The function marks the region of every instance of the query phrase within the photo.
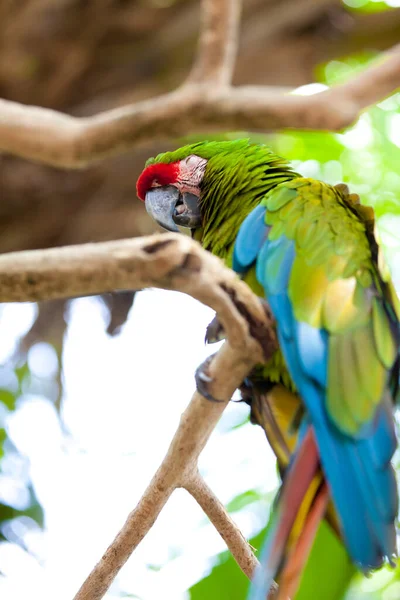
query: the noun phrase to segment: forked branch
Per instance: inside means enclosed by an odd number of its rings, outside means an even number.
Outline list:
[[[153,524],[165,503],[175,488],[183,486],[193,495],[209,516],[227,542],[243,571],[249,576],[257,562],[244,538],[224,510],[197,475],[197,459],[231,396],[255,364],[268,358],[277,347],[272,320],[259,300],[241,280],[218,259],[202,249],[199,245],[186,236],[174,234],[161,235],[142,238],[45,250],[11,253],[0,256],[0,301],[47,300],[53,298],[103,292],[112,289],[136,289],[144,287],[156,287],[186,292],[216,310],[228,340],[211,362],[210,373],[212,380],[210,391],[215,397],[223,399],[221,403],[210,402],[196,392],[182,418],[167,455],[136,508],[129,516],[123,528],[77,594],[76,600],[99,600],[105,593],[114,577]]]
[[[255,355],[245,357],[226,343],[210,365],[213,380],[212,391],[227,402],[215,403],[206,400],[196,392],[181,419],[180,424],[165,458],[137,506],[129,516],[124,526],[81,587],[74,600],[101,600],[115,576],[134,550],[150,529],[173,490],[180,486],[189,474],[196,471],[197,459],[235,389],[254,363]],[[255,557],[251,560],[249,556],[250,550],[248,544],[237,529],[237,538],[241,537],[240,542],[241,550],[235,545],[239,565],[247,575],[251,574],[251,567],[257,563]],[[220,515],[218,524],[214,522],[223,536],[227,529],[226,522],[233,530],[229,517]]]
[[[192,134],[217,132],[229,130],[268,131],[287,127],[291,128],[338,131],[352,124],[363,110],[386,97],[400,86],[400,47],[396,46],[382,55],[377,62],[349,81],[312,96],[301,96],[266,86],[230,87],[230,83],[237,47],[241,0],[202,0],[202,24],[198,55],[187,83],[171,93],[141,102],[106,111],[86,118],[78,118],[47,109],[27,106],[4,100],[0,100],[0,150],[50,165],[74,169],[85,167],[98,160],[123,152],[136,146]]]

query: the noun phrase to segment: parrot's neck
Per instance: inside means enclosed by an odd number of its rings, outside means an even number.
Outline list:
[[[194,233],[194,238],[201,242],[202,246],[225,261],[226,265],[231,266],[233,247],[241,225],[247,216],[263,199],[268,192],[279,184],[300,176],[291,170],[285,163],[281,168],[266,166],[261,174],[254,173],[254,180],[247,179],[241,183],[237,176],[225,174],[225,186],[218,180],[217,190],[210,186],[206,188],[201,200],[203,208],[203,227]]]

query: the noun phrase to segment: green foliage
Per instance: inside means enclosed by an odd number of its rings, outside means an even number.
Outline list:
[[[239,568],[229,552],[223,552],[218,558],[210,574],[191,588],[190,593],[191,600],[198,600],[222,598],[226,598],[230,600],[243,600],[246,596],[249,586],[249,581]],[[265,535],[265,530],[262,530],[258,535],[250,540],[250,544],[255,548],[261,548]]]
[[[326,523],[322,523],[317,536],[312,550],[297,594],[294,600],[308,600],[312,599],[339,600],[344,597],[348,588],[350,582],[357,571],[350,561],[346,551],[330,528]]]
[[[10,411],[16,410],[15,409],[16,398],[15,396],[12,392],[6,389],[1,389],[0,387],[0,402]]]
[[[350,185],[352,191],[361,194],[363,203],[372,205],[378,217],[388,213],[400,215],[400,176],[397,171],[400,158],[400,94],[397,93],[370,109],[360,117],[356,124],[343,133],[301,132],[296,131],[262,137],[278,153],[293,161],[296,169],[300,170],[303,174],[322,179],[330,184],[342,181]],[[350,77],[357,71],[366,67],[375,57],[369,53],[331,62],[320,69],[319,74],[323,82],[332,85]]]
[[[230,502],[226,506],[227,511],[231,513],[240,510],[249,505],[260,500],[260,493],[255,490],[248,490],[237,496]]]
[[[351,564],[343,547],[329,527],[323,522],[318,533],[314,547],[302,578],[300,589],[294,600],[339,600],[344,597],[350,581],[355,573],[355,569]],[[242,600],[246,597],[249,587],[249,581],[239,568],[234,560],[227,551],[220,555],[210,574],[191,588],[190,593],[191,600],[200,600],[218,598],[226,598],[230,600]],[[250,540],[250,544],[257,549],[261,549],[267,531],[264,529],[256,536]]]
[[[381,12],[385,10],[390,10],[392,6],[389,1],[381,0],[343,0],[347,8],[356,12],[373,13],[377,12]]]

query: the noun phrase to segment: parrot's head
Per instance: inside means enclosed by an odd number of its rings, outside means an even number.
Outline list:
[[[139,198],[145,202],[146,209],[150,216],[160,225],[167,230],[177,232],[179,231],[177,225],[194,229],[201,227],[202,219],[200,204],[201,186],[208,160],[197,155],[190,154],[186,157],[173,162],[156,162],[148,164],[140,176],[137,183],[137,193]]]
[[[178,232],[178,226],[189,228],[194,236],[208,249],[223,256],[232,243],[244,218],[260,201],[267,191],[279,183],[294,176],[286,162],[277,156],[265,145],[250,143],[248,139],[223,142],[201,142],[183,147],[174,151],[161,154],[154,158],[149,159],[137,182],[137,195],[145,203],[147,211],[158,224],[169,231]]]

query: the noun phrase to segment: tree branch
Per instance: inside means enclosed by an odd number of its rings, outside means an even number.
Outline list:
[[[180,486],[181,482],[190,481],[189,475],[197,470],[197,459],[234,391],[252,367],[260,358],[259,350],[253,344],[253,351],[244,353],[239,349],[233,349],[227,342],[214,358],[210,366],[210,374],[213,379],[211,386],[212,393],[227,402],[214,403],[204,399],[199,393],[195,392],[190,404],[182,416],[180,424],[165,458],[137,506],[128,517],[127,521],[113,542],[109,547],[77,593],[74,600],[101,600],[115,576],[134,550],[150,529],[174,489]],[[236,532],[235,556],[240,558],[239,566],[246,568],[245,572],[248,576],[251,572],[250,566],[257,563],[255,557],[251,559],[247,542]],[[224,537],[227,533],[227,523],[220,520],[214,525],[221,526],[220,534]],[[192,483],[196,499],[200,502],[201,490]],[[232,524],[228,536],[232,541]],[[203,501],[207,504],[207,498]]]
[[[187,83],[194,84],[194,83],[223,86],[230,84],[232,77],[237,51],[240,24],[241,0],[202,0],[202,23],[197,56]]]
[[[182,486],[193,496],[222,537],[235,560],[247,577],[251,579],[255,569],[259,564],[249,544],[227,512],[223,505],[218,499],[197,471],[195,471],[192,476],[185,481]]]
[[[98,600],[103,596],[116,574],[151,527],[173,490],[181,485],[190,491],[204,508],[232,550],[242,569],[249,577],[256,562],[246,541],[201,480],[197,476],[197,459],[231,396],[255,364],[269,358],[277,347],[272,321],[259,300],[242,281],[217,258],[204,250],[187,236],[176,234],[161,234],[143,238],[44,250],[9,253],[0,256],[0,301],[42,300],[74,295],[103,292],[110,289],[156,287],[186,292],[216,310],[228,340],[210,364],[210,392],[215,397],[222,398],[226,402],[214,403],[206,400],[196,391],[186,410],[166,456],[135,510],[129,516],[123,528],[89,576],[76,596],[76,600]]]
[[[80,168],[106,157],[120,153],[135,146],[161,140],[177,138],[189,134],[235,130],[265,131],[287,127],[291,128],[338,131],[353,123],[364,109],[381,100],[400,86],[400,47],[396,46],[379,58],[376,63],[349,81],[312,96],[284,94],[274,88],[246,86],[236,88],[223,85],[206,85],[193,83],[164,96],[114,109],[86,118],[77,118],[47,109],[26,106],[4,100],[0,100],[0,150],[55,166],[69,168]],[[200,69],[222,79],[221,73],[227,72],[228,59],[224,58],[220,71],[207,60]]]
[[[154,287],[184,292],[216,310],[232,347],[251,350],[248,346],[249,341],[248,330],[259,341],[267,355],[277,346],[271,317],[267,315],[259,300],[241,280],[217,258],[204,250],[187,236],[179,234],[157,234],[152,236],[94,244],[88,244],[41,250],[25,251],[0,255],[0,302],[49,300],[56,298],[97,294],[112,290],[124,290]]]
[[[233,557],[245,575],[250,579],[252,579],[255,569],[260,565],[251,547],[237,526],[231,518],[223,505],[208,486],[197,470],[189,473],[189,475],[182,486],[193,496],[210,520],[225,542]],[[274,581],[269,589],[268,600],[275,600],[279,587]]]
[[[344,106],[348,103],[348,110],[350,114],[368,107],[380,101],[392,93],[400,87],[400,44],[397,44],[374,61],[370,67],[361,72],[356,76],[342,84],[332,88],[329,92],[322,93],[330,95],[330,100],[334,105],[337,101]]]

